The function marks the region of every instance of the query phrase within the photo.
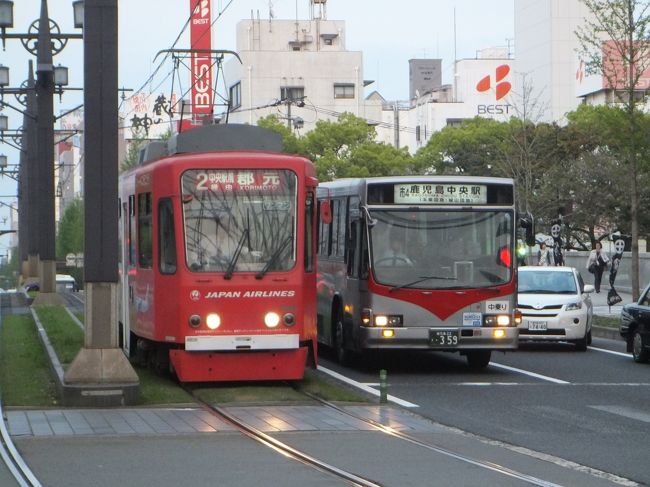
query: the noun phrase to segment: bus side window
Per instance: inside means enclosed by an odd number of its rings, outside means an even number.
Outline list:
[[[369,253],[368,244],[367,229],[366,225],[360,224],[361,229],[360,236],[361,241],[360,270],[360,279],[369,279]]]
[[[347,229],[345,253],[345,259],[347,266],[347,275],[354,278],[359,278],[360,262],[360,241],[359,237],[360,233],[359,206],[359,198],[355,197],[351,197],[348,202],[347,223]]]
[[[318,254],[322,256],[328,256],[330,247],[331,237],[331,233],[332,223],[326,223],[324,219],[319,218],[319,233]],[[320,206],[319,208],[319,217],[320,217]],[[332,204],[329,200],[328,204]]]
[[[162,274],[175,274],[177,265],[176,247],[172,201],[168,198],[160,199],[158,210],[159,231],[158,240],[159,262],[159,269]]]

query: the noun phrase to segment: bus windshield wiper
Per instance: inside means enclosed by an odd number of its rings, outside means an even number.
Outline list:
[[[233,273],[238,259],[241,254],[244,244],[249,232],[248,229],[245,229],[241,236],[235,251],[231,260],[224,275],[224,279],[228,280],[232,278]]]
[[[292,242],[292,237],[290,236],[283,240],[276,250],[262,270],[257,273],[255,277],[257,279],[262,279],[279,257],[282,253],[288,244]]]
[[[428,280],[457,280],[453,277],[429,276],[421,276],[416,280],[411,282],[396,286],[392,287],[389,291],[390,292],[407,287],[415,285]]]

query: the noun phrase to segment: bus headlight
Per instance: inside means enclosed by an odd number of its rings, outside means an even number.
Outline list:
[[[511,320],[509,315],[498,315],[497,318],[497,326],[510,326]]]
[[[220,326],[221,322],[219,315],[215,313],[212,313],[207,315],[206,319],[206,323],[209,329],[214,330],[218,328]]]
[[[496,338],[504,338],[506,334],[505,330],[501,329],[495,329],[497,330],[493,330],[493,336]]]
[[[511,322],[511,317],[508,315],[488,315],[490,316],[485,316],[484,321],[484,326],[488,327],[503,326],[510,326]]]
[[[191,327],[197,328],[199,327],[201,323],[201,319],[199,315],[191,315],[189,319],[189,323]]]
[[[280,316],[276,313],[274,312],[270,312],[265,315],[264,320],[265,325],[269,328],[273,328],[277,327],[280,321]]]
[[[403,315],[374,315],[374,325],[378,327],[401,327],[403,322]]]

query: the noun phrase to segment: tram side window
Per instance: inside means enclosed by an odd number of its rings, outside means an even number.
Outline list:
[[[159,262],[159,266],[161,274],[175,274],[177,266],[176,246],[175,237],[174,216],[172,203],[169,198],[159,200],[158,213],[159,230],[158,241],[158,246],[160,255]]]
[[[138,263],[141,268],[151,268],[152,264],[153,251],[152,246],[152,208],[151,193],[142,193],[138,195]]]
[[[304,267],[306,272],[313,272],[314,268],[313,236],[314,234],[314,194],[308,191],[305,204],[305,229],[304,252]]]
[[[129,266],[135,266],[136,261],[135,256],[135,195],[129,195],[128,202],[128,262]]]

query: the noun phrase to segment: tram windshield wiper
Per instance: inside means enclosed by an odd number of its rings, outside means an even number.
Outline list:
[[[400,289],[412,286],[428,280],[458,280],[454,277],[430,276],[420,276],[417,280],[396,286],[392,287],[389,291],[390,292]]]
[[[278,247],[262,270],[257,273],[255,277],[257,279],[262,279],[266,273],[267,273],[283,252],[287,246],[294,239],[290,236],[283,241],[281,243]]]
[[[224,279],[228,280],[232,278],[233,273],[238,259],[241,254],[245,241],[248,236],[249,231],[247,227],[243,232],[241,236],[235,251],[231,260],[224,275]]]

